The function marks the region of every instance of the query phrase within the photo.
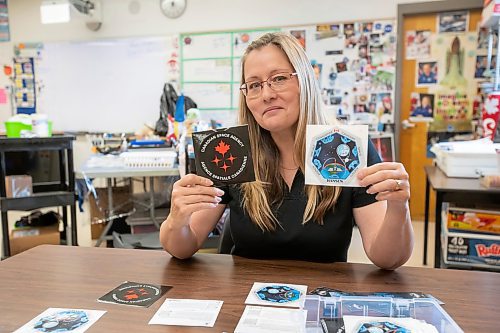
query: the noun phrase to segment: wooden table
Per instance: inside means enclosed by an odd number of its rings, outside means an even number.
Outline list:
[[[254,281],[263,282],[306,284],[310,289],[320,286],[325,286],[350,291],[419,291],[430,293],[445,302],[444,308],[466,332],[494,332],[498,330],[498,298],[500,294],[500,274],[489,272],[464,271],[403,267],[393,271],[381,270],[372,265],[343,263],[325,264],[291,261],[252,260],[234,256],[217,254],[197,254],[191,259],[183,261],[172,258],[165,252],[158,251],[42,245],[0,262],[0,332],[10,332],[20,327],[49,307],[76,308],[106,310],[106,314],[89,328],[89,332],[233,332],[245,307],[244,302]],[[220,300],[224,302],[214,328],[189,328],[146,324],[164,301],[165,297]],[[174,287],[150,308],[141,308],[96,302],[98,298],[126,280],[137,282],[170,285]]]
[[[451,202],[460,205],[467,205],[480,203],[492,205],[496,205],[500,204],[500,188],[486,188],[480,184],[479,179],[469,178],[460,178],[448,177],[436,166],[425,166],[426,181],[425,200],[424,237],[424,255],[423,264],[427,265],[427,244],[429,216],[429,200],[431,187],[436,191],[435,208],[435,256],[434,267],[440,267],[441,263],[441,214],[443,202]]]

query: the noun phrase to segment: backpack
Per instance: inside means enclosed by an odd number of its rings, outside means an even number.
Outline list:
[[[155,134],[162,136],[166,136],[169,131],[169,127],[168,116],[169,114],[173,118],[175,113],[178,96],[173,86],[169,83],[165,83],[162,95],[160,99],[160,114],[155,126]],[[185,95],[185,103],[184,112],[186,113],[189,109],[198,107],[197,105],[192,99]]]

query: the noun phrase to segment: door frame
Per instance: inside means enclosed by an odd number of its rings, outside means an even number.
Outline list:
[[[451,11],[483,9],[483,0],[446,0],[444,1],[439,1],[403,4],[399,4],[397,8],[397,23],[398,31],[397,35],[396,78],[395,87],[402,87],[402,66],[404,54],[404,44],[405,38],[403,29],[405,16]],[[396,109],[394,114],[395,130],[395,156],[397,161],[400,161],[400,143],[401,119],[400,107],[402,90],[397,88],[395,92],[395,103]]]

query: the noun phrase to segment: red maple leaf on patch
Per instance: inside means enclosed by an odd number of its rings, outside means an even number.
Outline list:
[[[219,153],[224,157],[225,153],[229,151],[230,147],[231,146],[225,143],[221,140],[217,146],[216,145],[215,150]]]
[[[140,297],[136,294],[130,294],[129,292],[126,296],[125,294],[124,297],[126,300],[131,300],[139,298]]]

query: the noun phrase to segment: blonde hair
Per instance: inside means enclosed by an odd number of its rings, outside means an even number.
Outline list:
[[[246,183],[241,185],[243,196],[243,207],[248,213],[252,220],[264,231],[273,231],[280,224],[272,210],[282,203],[286,185],[281,177],[279,169],[279,151],[268,131],[260,127],[249,110],[244,97],[240,92],[239,124],[248,124],[254,169],[256,178],[256,182]],[[315,78],[313,69],[307,56],[301,46],[293,36],[282,32],[277,32],[265,34],[251,43],[246,50],[242,58],[242,73],[241,84],[245,82],[244,64],[248,56],[253,50],[257,50],[269,45],[274,45],[285,53],[296,73],[299,84],[300,98],[300,111],[296,129],[294,147],[294,159],[298,164],[301,171],[305,173],[305,137],[307,124],[328,124],[327,120],[323,112],[319,86]],[[339,187],[323,187],[311,185],[307,185],[305,191],[307,198],[307,202],[303,217],[303,224],[313,219],[322,224],[326,212],[334,208],[341,191]]]

